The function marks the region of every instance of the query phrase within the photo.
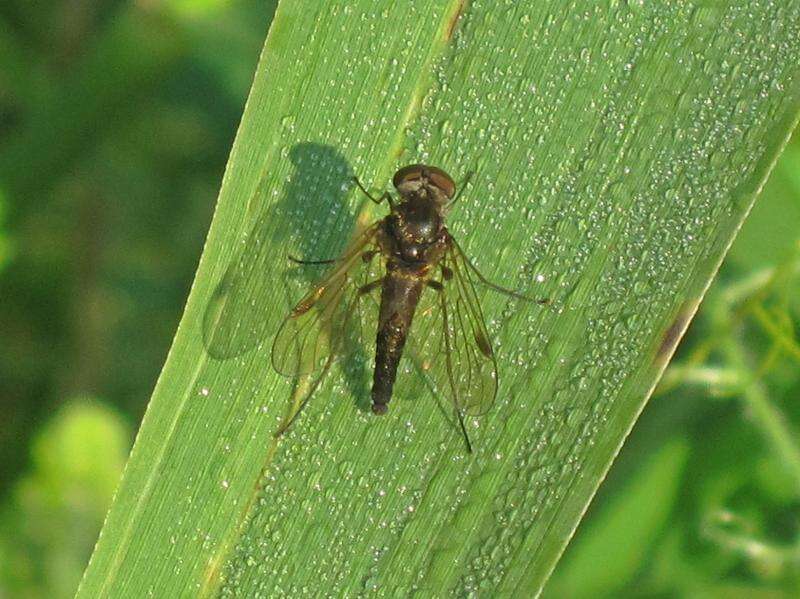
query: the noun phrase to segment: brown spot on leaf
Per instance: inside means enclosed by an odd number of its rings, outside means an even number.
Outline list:
[[[698,305],[696,301],[692,301],[684,304],[668,328],[664,332],[656,356],[656,362],[665,362],[669,360],[674,352],[688,325],[696,311]]]

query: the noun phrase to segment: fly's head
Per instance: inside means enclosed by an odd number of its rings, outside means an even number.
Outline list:
[[[393,177],[393,184],[405,202],[412,198],[421,198],[433,203],[442,210],[455,194],[455,185],[451,177],[444,171],[436,167],[419,164],[415,164],[399,169]]]
[[[455,193],[455,184],[448,174],[439,168],[418,164],[405,167],[397,171],[393,178],[393,183],[401,197],[401,202],[395,206],[389,219],[391,233],[395,240],[400,257],[407,262],[424,262],[431,259],[430,255],[446,236],[444,217],[447,205]]]

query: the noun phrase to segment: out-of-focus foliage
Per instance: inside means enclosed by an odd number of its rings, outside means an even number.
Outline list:
[[[131,436],[130,426],[115,413],[94,401],[82,399],[70,402],[45,424],[32,440],[30,470],[13,485],[0,508],[0,595],[12,597],[70,597],[79,581],[88,554],[92,547],[126,459]]]
[[[120,469],[131,431],[142,414],[177,323],[199,255],[233,136],[275,2],[232,0],[125,2],[117,0],[36,2],[4,0],[0,12],[0,423],[0,597],[71,597],[83,571]],[[800,595],[800,480],[797,462],[800,398],[800,276],[800,144],[796,138],[783,155],[659,390],[643,414],[545,592],[552,597],[647,596],[772,597]],[[63,399],[85,394],[104,398],[115,410],[85,399],[62,407]]]
[[[56,512],[40,526],[26,520],[39,516],[18,501],[21,480],[44,479],[32,445],[58,429],[45,423],[67,398],[89,394],[111,404],[124,421],[126,430],[137,426],[171,341],[198,260],[223,171],[275,1],[148,2],[63,0],[43,3],[9,0],[0,3],[0,423],[0,504],[15,527],[0,527],[0,596],[72,596],[90,554],[109,496],[100,496],[70,548],[52,546]],[[58,489],[72,488],[65,479]]]
[[[5,223],[5,215],[7,207],[4,197],[0,193],[0,275],[5,265],[9,261],[12,248],[10,240],[6,233],[4,225]]]
[[[256,1],[204,3],[204,10],[185,11],[186,3],[75,2],[35,3],[13,0],[0,6],[0,330],[3,335],[0,375],[0,492],[25,463],[25,442],[37,422],[63,398],[86,391],[114,401],[133,423],[139,420],[168,348],[198,259],[229,150],[273,7]],[[2,251],[12,239],[13,252]]]

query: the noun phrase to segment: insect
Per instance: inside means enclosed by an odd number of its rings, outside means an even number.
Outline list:
[[[386,200],[391,213],[365,229],[339,258],[325,260],[301,260],[289,257],[296,263],[310,265],[331,265],[331,271],[300,300],[284,321],[274,340],[272,360],[275,371],[288,376],[311,374],[366,343],[370,331],[374,336],[375,362],[371,394],[371,411],[378,415],[387,414],[401,357],[409,346],[415,355],[425,360],[426,370],[437,390],[450,398],[469,453],[472,449],[463,417],[485,414],[495,401],[498,383],[497,364],[473,283],[473,278],[502,294],[543,304],[549,300],[534,300],[488,281],[471,262],[445,225],[445,216],[459,198],[453,178],[437,167],[415,164],[397,170],[392,182],[400,197],[398,201],[388,191],[376,199],[355,179],[362,192],[377,205]],[[281,434],[292,424],[312,393],[276,434]]]

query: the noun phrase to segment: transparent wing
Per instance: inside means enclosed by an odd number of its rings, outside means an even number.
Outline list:
[[[412,356],[434,385],[438,394],[450,398],[457,410],[463,415],[478,416],[486,413],[492,406],[496,398],[498,382],[496,361],[471,276],[470,265],[457,243],[451,239],[451,245],[440,264],[439,275],[434,275],[433,280],[441,283],[441,289],[431,288],[425,290],[416,315],[410,341]]]
[[[293,376],[312,373],[322,367],[329,357],[336,359],[359,347],[363,347],[371,324],[377,318],[375,302],[371,300],[365,286],[379,279],[380,257],[377,252],[376,237],[380,221],[363,232],[334,264],[328,275],[300,300],[283,322],[275,338],[272,350],[272,363],[276,371],[287,376]],[[363,257],[372,255],[371,260],[366,261]],[[374,285],[373,293],[379,286]]]

